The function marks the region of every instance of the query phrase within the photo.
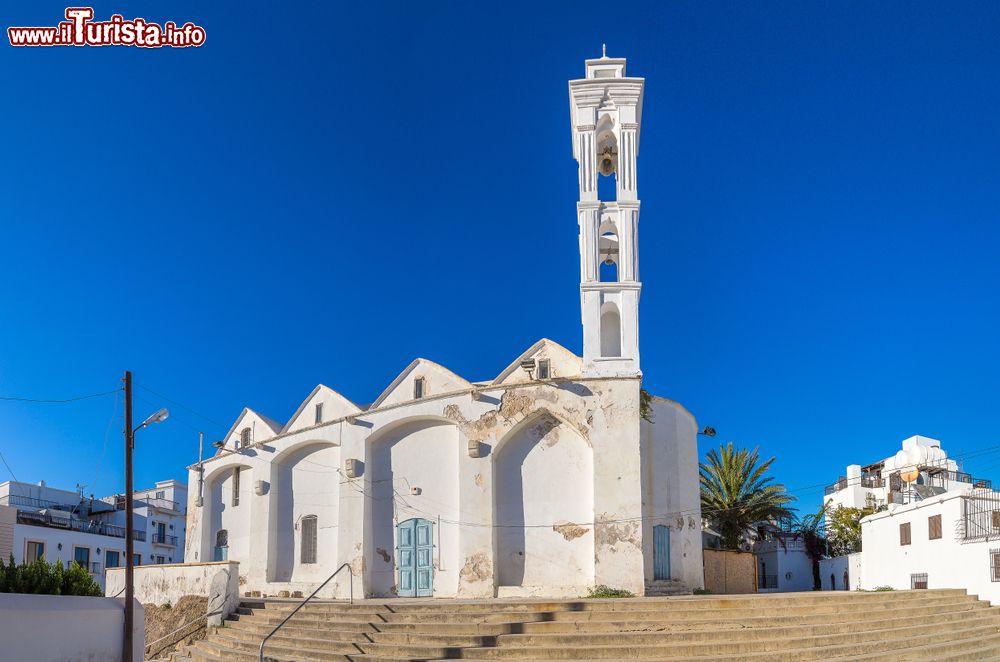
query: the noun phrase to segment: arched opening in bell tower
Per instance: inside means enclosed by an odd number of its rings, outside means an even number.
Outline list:
[[[620,357],[622,344],[621,335],[621,320],[618,308],[614,302],[608,301],[601,306],[600,325],[600,335],[601,357]]]
[[[599,269],[599,282],[618,282],[619,255],[620,255],[618,231],[616,225],[611,219],[603,221],[598,231]]]
[[[614,131],[614,121],[610,114],[604,114],[599,120],[596,131],[597,142],[598,188],[598,199],[604,201],[617,201],[617,176],[619,147],[617,138]]]

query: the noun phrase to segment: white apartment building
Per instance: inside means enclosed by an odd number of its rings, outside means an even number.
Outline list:
[[[821,564],[822,589],[827,590],[890,588],[898,590],[932,588],[963,588],[995,603],[1000,602],[1000,493],[993,490],[991,481],[977,478],[958,470],[958,464],[948,457],[938,440],[917,436],[904,440],[897,454],[878,463],[866,466],[850,465],[846,475],[827,488],[827,504],[860,507],[873,504],[878,511],[861,520],[862,543],[860,552],[824,560]]]
[[[105,568],[124,565],[125,543],[125,500],[123,495],[95,498],[81,493],[49,487],[42,480],[37,484],[9,481],[0,484],[0,554],[5,560],[11,556],[19,563],[40,558],[53,562],[58,560],[65,565],[77,560],[103,588]],[[153,489],[134,492],[134,562],[139,565],[183,562],[187,486],[176,480],[158,481]]]
[[[958,470],[958,464],[949,458],[938,440],[918,435],[902,440],[901,449],[894,455],[875,463],[863,466],[856,464],[847,466],[846,474],[825,489],[824,499],[831,510],[839,506],[861,508],[868,506],[880,508],[890,503],[906,504],[954,490],[963,490],[974,485],[972,476]]]

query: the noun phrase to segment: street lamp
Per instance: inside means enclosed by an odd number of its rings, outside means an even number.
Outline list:
[[[132,453],[134,446],[134,436],[137,431],[152,424],[160,423],[168,418],[170,412],[165,408],[161,408],[136,427],[132,428],[132,373],[126,370],[124,378],[125,388],[125,505],[126,530],[125,571],[124,636],[122,662],[133,662],[134,585],[133,578],[134,565],[133,524],[133,488]]]

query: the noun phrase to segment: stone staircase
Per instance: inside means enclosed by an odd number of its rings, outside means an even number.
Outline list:
[[[958,590],[944,589],[877,593],[837,592],[728,596],[695,596],[609,600],[503,601],[403,600],[310,603],[267,643],[266,657],[274,662],[353,661],[386,662],[451,659],[478,660],[765,660],[772,662],[810,660],[868,660],[882,657],[895,660],[1000,660],[1000,609]],[[293,609],[297,601],[245,601],[236,617],[175,657],[199,662],[255,662],[262,638]]]

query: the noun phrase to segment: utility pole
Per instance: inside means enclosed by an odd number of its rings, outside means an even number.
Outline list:
[[[129,370],[124,373],[125,407],[125,501],[126,516],[125,565],[124,631],[122,662],[133,662],[133,632],[134,612],[133,605],[134,595],[133,572],[133,485],[132,458],[134,443],[134,432],[132,424],[132,374]]]

